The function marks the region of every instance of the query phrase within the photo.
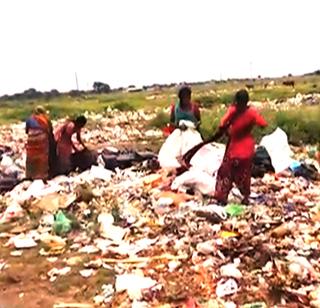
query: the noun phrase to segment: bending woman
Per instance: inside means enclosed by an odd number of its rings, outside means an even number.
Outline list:
[[[72,171],[72,167],[71,156],[73,151],[77,152],[80,151],[74,144],[71,137],[75,134],[78,142],[85,150],[86,148],[81,138],[81,129],[87,124],[87,120],[84,116],[80,116],[75,120],[69,120],[55,132],[55,139],[57,143],[57,149],[58,163],[59,167],[58,170],[59,174],[67,174]]]
[[[231,105],[222,119],[220,124],[220,128],[230,124],[228,131],[229,138],[222,164],[218,170],[215,195],[215,199],[222,204],[226,204],[227,202],[229,193],[234,182],[243,196],[242,204],[248,204],[250,194],[251,178],[252,160],[254,155],[255,141],[251,133],[254,126],[264,127],[268,125],[263,117],[254,109],[248,106],[249,96],[248,92],[245,90],[239,90],[235,96],[235,102]]]

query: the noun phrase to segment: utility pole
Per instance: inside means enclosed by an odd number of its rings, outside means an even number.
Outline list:
[[[78,79],[77,74],[75,71],[75,77],[77,90],[79,91]]]

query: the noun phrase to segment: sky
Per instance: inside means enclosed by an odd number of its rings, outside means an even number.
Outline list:
[[[0,0],[0,94],[12,94],[32,87],[42,91],[54,89],[61,91],[76,89],[75,73],[77,73],[79,88],[85,90],[91,88],[94,81],[106,82],[112,87],[127,86],[131,84],[139,86],[158,83],[202,81],[216,79],[268,76],[273,77],[290,74],[301,74],[320,69],[320,29],[319,22],[320,0],[106,0]]]

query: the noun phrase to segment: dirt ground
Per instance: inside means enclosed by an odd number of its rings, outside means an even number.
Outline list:
[[[61,303],[91,303],[96,291],[101,289],[102,285],[112,280],[112,273],[101,268],[95,277],[84,278],[79,275],[79,270],[83,269],[82,264],[71,267],[71,272],[64,276],[59,276],[56,281],[50,282],[47,274],[53,267],[62,268],[68,265],[62,260],[75,256],[67,253],[57,257],[57,261],[53,263],[48,262],[47,257],[40,256],[38,247],[27,250],[23,250],[23,255],[20,257],[14,257],[10,255],[10,250],[6,248],[1,248],[0,259],[5,260],[9,266],[7,269],[0,271],[0,308],[36,308],[53,307],[54,304]],[[6,243],[2,239],[0,245],[2,246]]]

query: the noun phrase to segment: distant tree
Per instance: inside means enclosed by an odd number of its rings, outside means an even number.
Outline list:
[[[31,88],[26,90],[20,95],[24,98],[29,99],[35,99],[39,98],[43,96],[42,92],[40,92],[33,88]]]
[[[56,97],[54,96],[59,96],[60,94],[58,90],[54,89],[53,89],[50,91],[51,95],[51,96]]]
[[[94,92],[99,93],[109,93],[111,90],[110,86],[107,84],[100,82],[94,82],[93,87]]]

